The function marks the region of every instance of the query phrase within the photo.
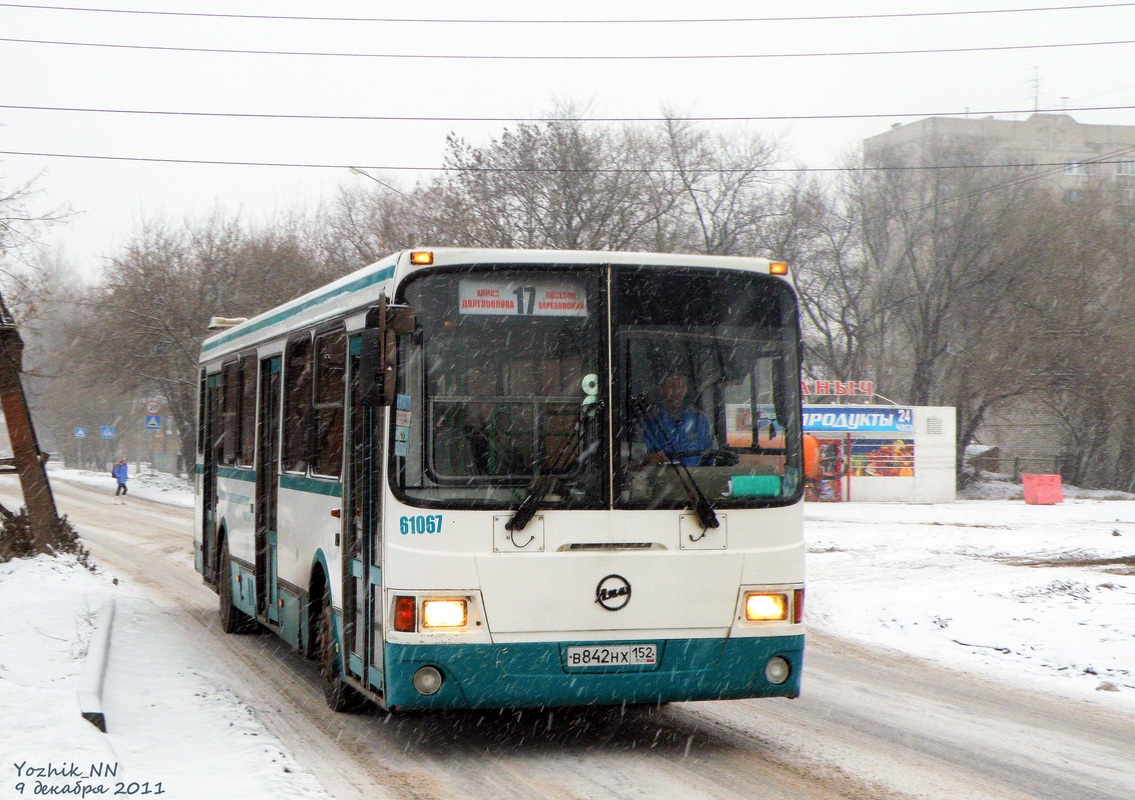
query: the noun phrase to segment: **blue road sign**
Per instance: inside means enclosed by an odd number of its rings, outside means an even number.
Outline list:
[[[100,434],[101,438],[106,439],[111,439],[115,438],[115,430],[114,426],[102,426],[100,429]]]
[[[83,439],[87,437],[87,432],[85,428],[78,427],[74,429],[74,437],[77,439]]]
[[[161,415],[151,414],[145,416],[145,428],[148,430],[161,430]]]

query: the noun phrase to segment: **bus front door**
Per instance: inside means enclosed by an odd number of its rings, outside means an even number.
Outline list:
[[[345,484],[343,526],[343,636],[348,654],[346,666],[348,675],[370,691],[383,694],[383,648],[381,541],[381,509],[382,429],[383,409],[364,405],[361,398],[359,375],[359,337],[351,339],[349,416],[348,421],[348,466]]]
[[[256,480],[255,559],[257,615],[261,620],[275,625],[279,624],[277,573],[277,503],[278,499],[281,416],[280,384],[281,380],[281,358],[277,356],[260,361],[259,429],[257,439]]]

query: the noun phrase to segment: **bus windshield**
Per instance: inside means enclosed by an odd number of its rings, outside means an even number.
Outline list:
[[[697,270],[668,270],[644,268],[618,270],[613,283],[618,384],[622,390],[616,466],[616,498],[621,508],[693,508],[699,495],[718,508],[771,504],[796,498],[800,488],[801,448],[797,370],[796,307],[790,286],[762,274]]]
[[[647,266],[526,267],[484,265],[469,269],[418,273],[406,283],[400,297],[415,310],[418,326],[413,336],[402,338],[393,437],[392,477],[398,493],[411,502],[427,506],[511,508],[537,500],[540,508],[706,508],[753,507],[796,502],[801,488],[801,443],[795,298],[789,284],[757,272]]]
[[[585,377],[600,375],[601,309],[597,269],[565,271],[546,267],[539,270],[481,266],[475,271],[418,274],[405,288],[405,302],[415,309],[419,328],[401,359],[400,395],[397,399],[394,444],[399,489],[409,498],[433,504],[515,506],[535,478],[550,471],[557,480],[545,503],[560,507],[591,508],[603,505],[598,447],[600,425],[594,415],[583,415]]]

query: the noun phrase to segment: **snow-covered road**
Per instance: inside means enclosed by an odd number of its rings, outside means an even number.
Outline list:
[[[1132,663],[1134,577],[1123,569],[1135,536],[1135,503],[1073,503],[1042,509],[1007,503],[960,503],[950,507],[810,506],[809,647],[802,699],[678,704],[659,710],[336,715],[325,710],[312,666],[267,636],[224,636],[216,627],[215,598],[191,567],[190,510],[138,499],[116,507],[105,489],[55,480],[58,502],[87,540],[103,572],[97,577],[43,558],[32,566],[0,565],[0,797],[18,797],[16,764],[115,763],[130,782],[161,783],[165,797],[628,798],[974,798],[1128,800],[1135,795]],[[73,609],[100,592],[116,595],[118,607],[106,696],[107,736],[80,720],[64,687],[77,668],[70,649],[81,638]]]

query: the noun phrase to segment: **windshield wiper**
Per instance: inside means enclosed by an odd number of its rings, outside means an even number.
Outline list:
[[[578,454],[583,437],[583,429],[586,421],[594,417],[602,403],[595,402],[582,404],[580,414],[567,439],[550,461],[542,459],[538,469],[538,474],[525,497],[505,525],[505,529],[511,532],[523,530],[535,515],[548,492]]]
[[[644,425],[651,423],[666,445],[662,451],[669,465],[678,477],[679,482],[687,496],[691,509],[697,517],[703,529],[701,539],[710,528],[716,529],[721,525],[712,505],[691,473],[688,467],[677,454],[677,446],[663,425],[657,421],[656,416],[651,411],[643,397],[631,397],[631,410],[642,419]],[[691,534],[691,541],[696,541]]]

